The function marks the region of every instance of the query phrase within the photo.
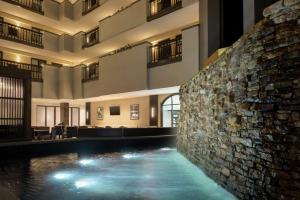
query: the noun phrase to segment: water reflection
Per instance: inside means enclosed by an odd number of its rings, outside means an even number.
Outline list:
[[[106,199],[123,200],[130,199],[169,200],[177,200],[187,199],[192,200],[205,199],[218,200],[235,199],[232,195],[219,186],[209,178],[205,176],[203,172],[190,163],[173,149],[160,149],[153,151],[135,152],[113,153],[91,155],[69,154],[28,159],[10,160],[2,160],[0,163],[0,184],[19,196],[21,199],[28,200],[36,199],[40,200],[63,199],[70,199],[74,200],[87,199]]]

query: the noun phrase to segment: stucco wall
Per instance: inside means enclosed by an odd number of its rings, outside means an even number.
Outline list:
[[[147,89],[147,48],[149,45],[148,43],[144,43],[140,45],[119,53],[109,56],[104,57],[99,59],[99,63],[100,69],[99,73],[100,75],[99,80],[87,82],[83,84],[84,98],[93,97],[105,95],[110,94],[122,93],[126,92],[142,90]]]
[[[73,84],[72,86],[73,80],[73,69],[69,67],[62,67],[58,69],[59,73],[58,74],[58,90],[59,98],[62,99],[73,99]]]
[[[146,13],[146,1],[141,0],[135,3],[126,9],[119,12],[112,16],[100,21],[99,26],[99,33],[100,41],[102,41],[123,32],[136,27],[145,23],[147,18]]]
[[[42,98],[52,99],[56,99],[59,97],[58,90],[58,86],[59,82],[58,77],[59,72],[57,67],[52,66],[48,65],[44,65],[42,69],[43,77],[43,88],[42,92],[43,92]]]
[[[299,169],[300,159],[299,155],[300,149],[300,73],[299,62],[300,54],[299,47],[300,41],[299,34],[300,0],[284,0],[275,4],[264,11],[266,18],[258,24],[231,47],[215,62],[206,69],[201,70],[199,74],[180,88],[181,102],[181,110],[177,141],[178,150],[190,160],[200,167],[210,176],[241,199],[300,199],[300,176]]]
[[[149,89],[161,88],[165,87],[178,86],[182,84],[191,78],[198,73],[199,69],[199,55],[198,34],[199,26],[195,26],[188,29],[182,31],[182,61],[165,65],[154,67],[148,69],[149,83]]]

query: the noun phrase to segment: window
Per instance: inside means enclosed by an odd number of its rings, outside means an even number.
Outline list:
[[[8,36],[13,37],[18,37],[18,32],[17,28],[12,26],[8,26]]]
[[[130,105],[130,119],[133,120],[139,120],[139,104],[134,104]]]
[[[35,58],[31,58],[31,64],[33,65],[42,67],[42,65],[48,63],[44,60],[43,60]]]
[[[182,59],[182,35],[178,35],[173,38],[161,41],[157,44],[150,47],[149,51],[150,55],[150,59],[148,63],[148,67],[153,67],[181,61]]]
[[[60,107],[58,106],[50,106],[38,105],[36,111],[36,126],[45,127],[53,127],[58,124],[60,123]]]
[[[84,15],[94,9],[99,6],[99,0],[84,0],[83,3],[83,7],[82,14]]]
[[[80,126],[80,108],[78,107],[69,107],[69,126]]]
[[[95,80],[99,78],[99,67],[98,63],[95,63],[91,64],[89,66],[83,67],[83,73],[82,78],[83,76],[82,80],[83,82],[93,80]]]
[[[45,60],[41,60],[36,58],[32,58],[31,60],[32,70],[31,68],[32,78],[34,80],[42,80],[42,65],[47,63],[46,62]]]
[[[37,28],[33,27],[32,26],[31,41],[34,43],[39,44],[43,41],[41,41],[42,39],[41,34],[41,30]]]
[[[99,41],[99,29],[98,27],[88,32],[83,35],[83,44],[82,48],[86,48],[94,45],[98,43]]]
[[[182,0],[149,0],[149,12],[148,21],[158,18],[174,11],[181,8],[182,6]]]
[[[180,104],[179,95],[177,94],[167,97],[162,103],[161,108],[162,123],[162,127],[177,127],[178,123],[179,116],[180,112]]]

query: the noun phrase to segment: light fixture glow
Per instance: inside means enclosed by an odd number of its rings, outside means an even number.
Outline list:
[[[84,160],[80,160],[79,163],[84,166],[89,165],[91,165],[94,161],[95,160],[87,159],[82,159]]]
[[[69,178],[73,175],[69,173],[57,173],[53,175],[54,178],[58,180],[64,180]]]
[[[151,118],[154,118],[155,116],[155,108],[153,106],[151,109]]]
[[[140,157],[136,154],[124,154],[122,157],[126,159],[130,159]]]
[[[160,151],[169,151],[174,149],[166,147],[164,148],[160,148]]]
[[[76,181],[74,185],[75,185],[76,188],[84,188],[89,186],[90,185],[90,181],[86,180],[80,180]]]
[[[16,62],[20,62],[21,61],[21,57],[18,55],[16,55]]]

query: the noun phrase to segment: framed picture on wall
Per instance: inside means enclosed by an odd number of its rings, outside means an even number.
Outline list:
[[[130,120],[139,120],[139,113],[140,115],[139,110],[139,104],[134,104],[130,105]]]
[[[101,105],[101,107],[98,107],[97,110],[97,120],[103,120],[104,113],[104,109]]]

